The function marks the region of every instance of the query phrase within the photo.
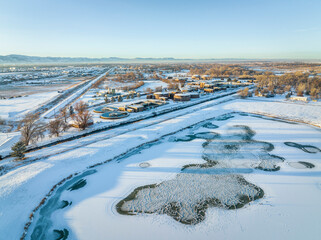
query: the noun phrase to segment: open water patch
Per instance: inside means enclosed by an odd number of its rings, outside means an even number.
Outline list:
[[[225,121],[229,119],[234,118],[235,117],[231,114],[229,113],[227,114],[221,115],[217,117],[213,118],[213,120],[218,121]]]
[[[284,144],[288,146],[293,147],[300,149],[305,152],[314,154],[320,152],[321,152],[321,150],[317,147],[310,145],[304,145],[292,142],[284,142]]]
[[[199,133],[186,135],[181,137],[174,138],[173,141],[176,142],[187,142],[192,141],[196,139],[201,139],[210,140],[215,139],[218,135],[217,133],[211,132],[201,132]]]
[[[216,129],[220,127],[210,122],[208,122],[204,124],[203,123],[202,127],[210,129]]]
[[[311,163],[302,161],[297,161],[299,162],[293,162],[287,163],[292,167],[298,169],[311,169],[315,167],[315,165]]]
[[[151,166],[151,164],[147,162],[142,162],[144,163],[140,163],[139,166],[142,168],[147,168]]]
[[[60,239],[67,239],[69,233],[67,229],[61,230],[51,230],[53,225],[51,218],[52,213],[59,209],[64,208],[70,205],[69,202],[67,206],[67,201],[61,201],[60,198],[63,191],[68,190],[70,191],[80,189],[78,188],[84,187],[84,183],[83,178],[96,172],[97,171],[92,169],[86,171],[83,173],[76,176],[70,180],[67,181],[57,189],[54,195],[50,197],[40,209],[38,214],[39,214],[33,230],[31,233],[30,239],[33,240],[46,239],[50,240],[55,239],[53,240]]]
[[[75,183],[69,188],[67,189],[70,191],[78,190],[79,189],[85,186],[87,183],[86,179],[81,179]]]
[[[54,239],[57,240],[64,240],[68,239],[69,233],[70,232],[66,229],[60,230],[55,229],[53,230],[54,234]]]
[[[60,207],[62,209],[66,207],[71,205],[72,203],[73,202],[69,202],[65,200],[63,200],[62,202],[61,200]]]

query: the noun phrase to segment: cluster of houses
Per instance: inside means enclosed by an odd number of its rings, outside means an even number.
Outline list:
[[[170,99],[174,101],[188,101],[192,99],[190,98],[199,98],[200,96],[201,95],[197,92],[191,92],[185,91],[187,92],[182,91],[178,92],[176,91],[173,91],[169,92],[157,92],[146,96],[147,99],[155,99],[163,101],[166,101]]]
[[[100,117],[100,118],[105,119],[117,119],[126,117],[130,114],[128,113],[140,112],[156,108],[157,107],[161,106],[168,103],[166,101],[154,100],[147,100],[143,101],[137,101],[139,102],[125,104],[117,107],[111,106],[105,106],[99,107],[94,109],[93,112],[98,113],[102,113]]]
[[[146,100],[142,100],[137,102],[125,103],[123,105],[113,106],[109,107],[109,106],[95,108],[93,112],[101,113],[100,118],[107,119],[117,119],[127,117],[131,113],[140,112],[148,110],[167,104],[169,100],[180,102],[190,101],[190,100],[198,98],[203,94],[208,94],[224,90],[228,88],[238,87],[240,84],[231,84],[231,82],[227,82],[222,80],[208,80],[210,76],[201,76],[202,81],[196,80],[190,80],[181,78],[177,81],[179,84],[179,90],[173,91],[166,91],[150,93],[146,95]],[[117,92],[113,89],[109,89],[103,92],[97,93],[97,95],[101,94],[106,96],[116,96]],[[246,84],[242,84],[243,86],[248,85]]]
[[[167,104],[167,102],[166,101],[154,100],[148,99],[150,100],[141,101],[130,104],[124,105],[117,108],[119,109],[117,110],[131,113],[132,112],[140,112],[156,108],[157,107]]]

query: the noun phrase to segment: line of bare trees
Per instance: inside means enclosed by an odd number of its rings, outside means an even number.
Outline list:
[[[298,96],[303,96],[304,94],[309,95],[313,98],[317,99],[321,98],[321,77],[315,76],[311,77],[309,73],[297,72],[293,73],[289,73],[279,76],[272,73],[267,73],[255,77],[258,82],[257,86],[260,92],[266,92],[268,91],[272,93],[280,94],[291,91],[295,91]]]
[[[39,140],[44,138],[47,131],[50,137],[59,137],[61,133],[66,131],[70,128],[69,119],[72,119],[72,125],[82,130],[86,129],[88,126],[92,124],[92,115],[88,109],[88,105],[82,101],[78,101],[74,107],[66,108],[62,109],[59,114],[55,116],[55,118],[48,123],[46,123],[39,118],[39,114],[35,113],[30,113],[26,114],[24,118],[20,122],[18,128],[21,133],[21,137],[20,141],[15,144],[12,148],[12,156],[18,159],[22,159],[27,146],[38,141]]]
[[[137,82],[133,84],[126,86],[121,87],[122,90],[127,91],[134,90],[144,85],[144,81],[141,81]]]

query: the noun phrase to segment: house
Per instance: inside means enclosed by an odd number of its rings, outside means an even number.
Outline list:
[[[204,88],[204,92],[209,93],[213,93],[214,91],[214,89],[210,88]]]
[[[118,107],[118,110],[121,111],[127,111],[127,106],[122,106]]]
[[[159,100],[163,101],[167,101],[168,99],[168,97],[160,97]]]
[[[161,97],[167,97],[168,98],[169,97],[169,93],[165,92],[158,92],[154,93],[155,98],[158,99]]]
[[[288,99],[295,101],[300,101],[307,102],[311,99],[309,97],[299,96],[293,96],[295,97],[291,97]]]
[[[75,121],[74,120],[70,120],[69,123],[70,126],[77,128],[81,128],[79,124]],[[90,120],[89,121],[87,124],[89,126],[94,124],[93,120],[92,119]]]
[[[196,80],[200,80],[200,75],[194,75],[193,74],[192,79]]]
[[[147,95],[146,94],[146,99],[155,99],[155,96],[151,94]]]
[[[133,109],[135,113],[136,112],[140,112],[145,110],[144,106],[140,104],[133,104],[131,105],[130,105],[126,108],[129,109]]]
[[[203,75],[202,74],[201,79],[205,80],[209,80],[210,78],[210,76],[208,75]]]
[[[199,93],[193,92],[194,93],[189,93],[191,98],[199,98],[200,97]]]
[[[186,93],[177,93],[179,94],[175,94],[174,97],[174,101],[190,101],[191,95]]]
[[[126,112],[114,111],[110,111],[112,112],[107,112],[102,114],[100,117],[100,118],[105,119],[117,119],[127,117],[129,114]]]

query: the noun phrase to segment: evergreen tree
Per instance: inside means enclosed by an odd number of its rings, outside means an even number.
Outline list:
[[[16,159],[21,159],[25,156],[24,154],[26,150],[26,148],[25,144],[21,141],[18,142],[12,146],[11,150],[12,150],[11,156],[14,157],[18,158]]]

